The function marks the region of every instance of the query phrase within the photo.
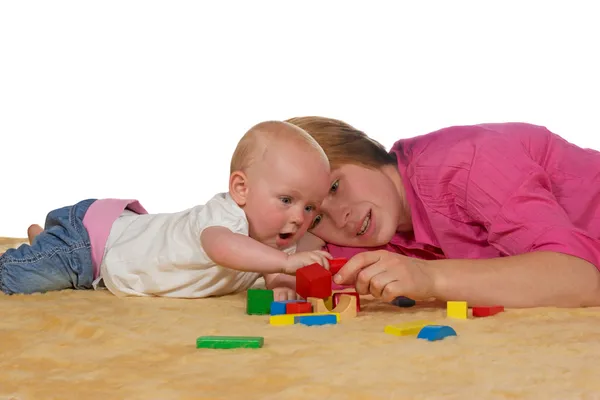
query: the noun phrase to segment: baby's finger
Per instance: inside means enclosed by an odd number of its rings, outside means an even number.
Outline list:
[[[314,250],[313,253],[326,258],[329,259],[333,259],[333,256],[329,253],[325,251],[321,250]]]
[[[319,264],[321,264],[325,269],[329,270],[329,260],[325,257],[321,255],[320,257],[319,255]]]

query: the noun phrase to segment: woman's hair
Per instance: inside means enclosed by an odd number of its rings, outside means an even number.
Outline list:
[[[352,164],[373,169],[379,168],[385,165],[390,164],[397,165],[396,157],[388,152],[383,145],[370,138],[363,132],[342,121],[329,118],[314,116],[307,116],[288,119],[287,122],[297,126],[310,134],[319,144],[325,152],[330,162],[331,168],[335,169],[345,164]]]

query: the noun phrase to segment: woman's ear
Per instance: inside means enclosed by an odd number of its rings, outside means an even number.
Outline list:
[[[245,173],[240,171],[235,171],[230,175],[229,188],[229,192],[233,200],[241,207],[245,206],[247,199],[249,186],[247,177]]]

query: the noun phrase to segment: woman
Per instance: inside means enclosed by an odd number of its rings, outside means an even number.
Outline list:
[[[429,134],[397,141],[390,152],[360,131],[341,121],[319,117],[302,117],[288,120],[311,134],[322,146],[330,159],[332,170],[332,187],[310,232],[319,239],[303,245],[311,248],[324,246],[335,257],[351,258],[335,278],[335,283],[356,286],[357,292],[390,301],[399,295],[416,299],[462,300],[474,305],[503,305],[507,307],[531,307],[546,306],[575,307],[600,306],[600,152],[579,148],[542,127],[520,123],[488,124],[450,127]]]

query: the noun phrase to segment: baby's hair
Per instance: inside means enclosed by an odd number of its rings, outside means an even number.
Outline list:
[[[268,146],[283,140],[289,143],[293,143],[298,146],[304,146],[318,152],[324,159],[328,162],[325,152],[314,138],[301,128],[287,122],[271,120],[256,124],[245,133],[238,143],[231,159],[230,169],[230,173],[237,171],[244,171],[255,162],[262,159],[266,153]]]
[[[368,168],[380,168],[385,165],[397,163],[395,156],[389,153],[383,145],[367,136],[365,133],[340,120],[329,118],[313,116],[291,118],[285,121],[295,125],[309,133],[321,146],[327,155],[333,170],[345,164],[352,164],[362,166]]]

